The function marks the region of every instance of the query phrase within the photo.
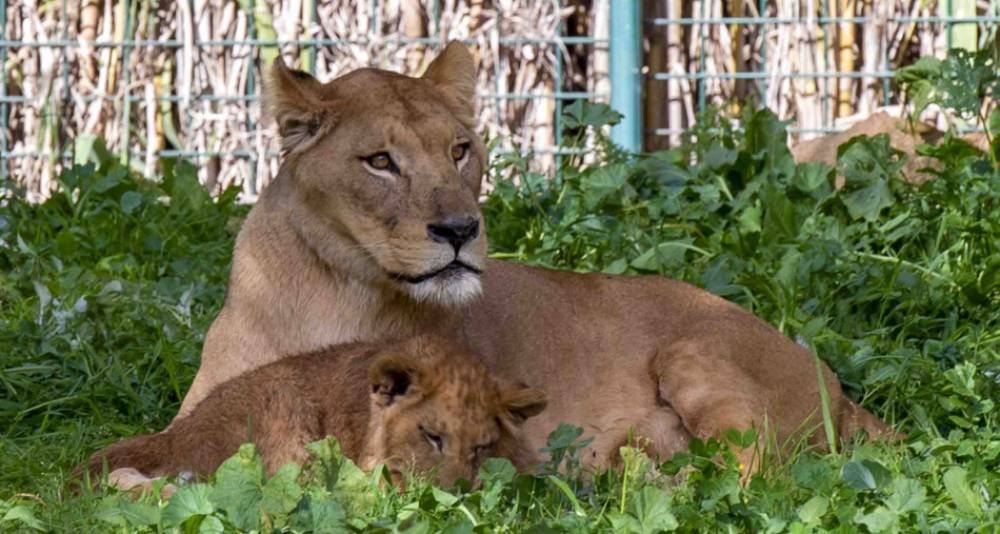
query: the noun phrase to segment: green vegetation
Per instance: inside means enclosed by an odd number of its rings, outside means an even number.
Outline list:
[[[536,475],[517,475],[506,461],[492,460],[482,468],[483,487],[444,490],[414,479],[401,494],[381,483],[383,473],[364,474],[341,457],[333,439],[311,445],[315,460],[303,469],[287,467],[267,481],[249,445],[225,464],[208,484],[187,484],[166,504],[147,496],[135,502],[113,492],[75,495],[65,490],[68,473],[87,453],[122,436],[158,430],[169,421],[195,371],[202,335],[222,303],[233,238],[247,207],[236,204],[233,190],[212,201],[184,162],[168,168],[158,184],[136,179],[98,146],[91,164],[64,173],[62,191],[42,205],[30,205],[13,194],[0,209],[0,530],[226,532],[230,531],[549,532],[622,532],[1000,531],[1000,205],[1000,144],[982,154],[950,135],[920,152],[936,158],[935,179],[916,188],[901,177],[904,158],[883,137],[857,138],[841,147],[837,169],[792,162],[783,126],[769,111],[748,111],[736,122],[716,114],[706,114],[683,147],[635,158],[602,141],[590,153],[596,164],[566,156],[555,180],[530,172],[520,157],[502,158],[490,172],[497,187],[484,205],[494,256],[557,268],[630,274],[659,273],[691,282],[737,302],[816,350],[834,369],[852,395],[910,435],[897,444],[861,444],[830,455],[801,451],[741,486],[735,457],[713,439],[658,465],[634,449],[623,449],[623,469],[583,479],[573,458],[589,437],[566,425],[550,436],[549,460]],[[911,95],[965,112],[972,98],[988,102],[1000,93],[995,62],[981,70],[976,55],[946,62],[924,62],[900,74]],[[579,146],[583,131],[616,120],[607,107],[576,104],[567,109],[570,144]],[[1000,110],[984,116],[993,140],[1000,134]],[[833,188],[836,173],[846,179],[844,189]],[[734,433],[728,439],[739,444],[751,437]],[[960,67],[980,74],[955,76]]]

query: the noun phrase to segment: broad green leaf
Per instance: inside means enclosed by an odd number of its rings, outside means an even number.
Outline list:
[[[629,504],[632,514],[637,520],[640,527],[639,532],[651,534],[664,531],[672,531],[678,528],[679,523],[671,511],[670,499],[663,490],[651,485],[646,485],[634,495]]]
[[[925,503],[927,493],[925,488],[916,480],[903,477],[898,477],[893,481],[892,488],[892,494],[886,499],[885,503],[889,509],[898,514],[905,514],[912,511],[920,509]]]
[[[199,525],[198,530],[199,534],[222,534],[225,532],[225,528],[221,520],[217,516],[210,516],[204,517]]]
[[[798,511],[798,518],[807,524],[816,524],[820,523],[822,518],[826,513],[829,506],[829,498],[817,495],[813,497],[801,506]]]
[[[199,212],[206,206],[212,203],[211,196],[205,187],[199,182],[196,170],[193,165],[185,160],[172,161],[164,159],[164,176],[163,183],[171,198],[171,208]]]
[[[290,515],[289,526],[295,530],[331,533],[344,533],[352,531],[348,528],[345,511],[336,501],[325,499],[319,499],[305,495]]]
[[[856,220],[863,218],[869,221],[875,221],[884,209],[892,205],[894,198],[886,182],[879,181],[842,196],[842,200],[852,218]]]
[[[891,512],[881,505],[869,513],[861,515],[855,518],[855,522],[866,526],[870,532],[883,532],[892,528],[896,521],[896,515]]]
[[[208,515],[214,512],[214,507],[209,498],[210,487],[205,484],[191,484],[180,487],[171,497],[167,505],[162,512],[164,522],[170,526],[179,526],[192,517]]]
[[[16,521],[31,529],[42,531],[46,530],[43,524],[35,517],[34,513],[29,507],[22,505],[12,506],[0,519],[0,525],[7,523],[7,527],[13,526],[12,524]]]
[[[505,458],[489,458],[481,466],[478,473],[478,478],[484,485],[489,486],[494,484],[501,485],[506,485],[511,483],[517,474],[517,471],[509,460]]]
[[[581,187],[583,191],[585,206],[589,209],[594,209],[607,199],[619,194],[626,185],[629,171],[627,166],[623,164],[614,164],[595,169],[584,178]]]
[[[942,478],[945,488],[958,510],[967,515],[979,517],[983,514],[981,496],[971,489],[967,480],[967,473],[965,469],[961,467],[956,466],[948,469],[944,474]]]
[[[122,183],[123,178],[127,177],[127,170],[123,167],[117,167],[110,172],[100,177],[91,187],[91,191],[95,193],[102,193],[114,188]]]
[[[845,178],[845,184],[839,195],[854,220],[863,218],[869,221],[876,220],[883,210],[893,205],[894,197],[889,186],[889,181],[898,178],[904,163],[899,152],[890,147],[888,134],[881,134],[871,138],[862,136],[854,137],[838,149],[838,172]]]
[[[431,487],[432,494],[436,502],[445,508],[450,508],[456,504],[460,499],[454,495],[435,486]]]
[[[589,102],[580,98],[564,108],[562,119],[563,127],[572,129],[586,126],[595,127],[601,127],[607,125],[614,125],[618,123],[623,116],[606,104]]]
[[[303,490],[297,482],[301,469],[299,465],[290,463],[279,468],[265,484],[262,491],[262,506],[265,513],[269,515],[284,515],[293,509],[302,496]]]
[[[581,505],[574,492],[565,481],[558,477],[549,475],[546,479],[550,484],[567,498],[572,506],[575,513],[579,516],[583,517],[587,515],[584,509]]]
[[[685,254],[690,248],[691,243],[693,240],[689,238],[681,240],[661,243],[649,249],[631,262],[630,266],[640,271],[655,272],[664,269],[671,269],[676,268],[684,264]]]
[[[153,505],[141,502],[132,502],[127,496],[115,495],[103,499],[94,514],[94,518],[111,523],[134,528],[158,524],[161,519],[161,509]]]
[[[261,515],[263,467],[252,444],[243,444],[238,453],[224,462],[216,472],[215,483],[210,497],[212,501],[225,512],[234,525],[243,530],[252,530],[260,528],[262,515]]]
[[[134,191],[128,191],[123,193],[120,199],[120,206],[123,213],[130,214],[142,204],[142,196],[138,193]]]
[[[823,162],[808,162],[797,165],[792,183],[795,188],[804,193],[814,194],[814,196],[822,196],[828,192],[830,184],[830,177],[831,168]]]
[[[988,118],[986,126],[992,137],[992,142],[990,149],[994,163],[1000,162],[1000,105],[996,105],[993,109]],[[1000,98],[1000,93],[995,97]]]
[[[852,461],[845,464],[842,470],[842,476],[845,482],[852,488],[862,490],[874,490],[887,484],[891,475],[882,465],[875,461],[866,459],[859,461]]]

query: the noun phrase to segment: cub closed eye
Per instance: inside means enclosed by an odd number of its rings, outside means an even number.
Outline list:
[[[460,161],[465,158],[469,150],[470,146],[470,142],[465,142],[453,146],[451,149],[451,156],[456,162]]]
[[[361,158],[367,165],[376,170],[391,172],[395,174],[399,174],[399,168],[387,152],[379,152],[368,156]]]
[[[422,426],[420,426],[419,429],[427,441],[439,452],[443,452],[443,438],[440,436],[432,433],[427,430]]]
[[[496,441],[489,443],[475,446],[473,450],[474,450],[475,455],[481,457],[491,452],[496,446]]]

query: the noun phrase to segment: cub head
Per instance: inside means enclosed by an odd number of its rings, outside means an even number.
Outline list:
[[[466,47],[452,41],[432,63],[422,77],[416,78],[377,69],[359,69],[323,84],[307,73],[286,68],[279,55],[270,71],[265,97],[268,110],[277,122],[282,141],[283,163],[273,188],[282,191],[294,229],[322,260],[360,281],[388,286],[414,299],[456,305],[478,295],[487,244],[477,200],[486,161],[485,149],[475,132],[475,64]]]
[[[439,483],[450,485],[460,478],[472,481],[483,461],[490,457],[505,457],[520,469],[530,467],[534,459],[534,452],[522,435],[522,422],[545,409],[547,399],[541,390],[501,382],[491,377],[484,366],[463,350],[439,340],[425,337],[410,341],[378,357],[369,369],[371,392],[371,418],[365,454],[367,468],[381,462],[388,468],[394,482],[399,483],[406,471],[430,472]]]

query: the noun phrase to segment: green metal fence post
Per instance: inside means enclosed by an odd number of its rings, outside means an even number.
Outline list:
[[[610,0],[610,38],[609,49],[610,55],[611,107],[624,115],[622,121],[612,128],[611,137],[615,143],[633,153],[640,152],[642,148],[641,67],[640,47],[641,31],[640,18],[641,0]]]
[[[8,128],[8,104],[6,99],[7,95],[6,87],[7,85],[6,64],[7,56],[7,48],[3,47],[0,51],[0,98],[4,99],[0,104],[0,181],[6,178],[9,160],[7,158],[7,143],[6,132]],[[6,40],[7,4],[6,0],[0,0],[0,33]]]

